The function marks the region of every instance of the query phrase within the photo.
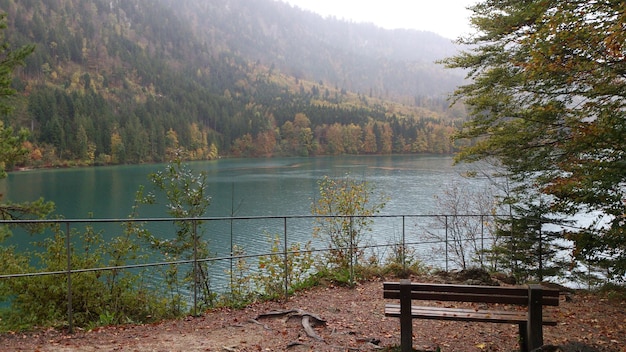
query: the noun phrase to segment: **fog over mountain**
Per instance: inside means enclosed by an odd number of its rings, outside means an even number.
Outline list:
[[[315,81],[321,80],[340,88],[383,96],[405,96],[445,94],[462,82],[462,74],[445,70],[434,62],[457,52],[459,48],[449,40],[433,33],[413,30],[388,30],[379,28],[371,24],[359,24],[331,18],[325,19],[316,14],[279,1],[267,0],[217,0],[211,1],[193,0],[189,1],[161,0],[182,21],[187,22],[199,40],[210,48],[224,48],[251,60],[274,66],[289,74]]]

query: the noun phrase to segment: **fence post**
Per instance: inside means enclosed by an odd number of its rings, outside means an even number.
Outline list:
[[[449,265],[448,263],[449,259],[449,255],[448,250],[449,252],[448,235],[448,216],[446,215],[444,215],[445,219],[445,271],[448,272],[449,270]]]
[[[231,296],[233,296],[234,290],[233,292],[234,284],[233,286],[234,279],[233,275],[234,271],[234,266],[233,268],[234,260],[233,256],[235,255],[234,250],[233,226],[233,217],[235,216],[234,201],[234,192],[235,188],[234,183],[234,179],[231,185],[231,206],[230,221],[229,219],[230,225],[230,282],[229,284]]]
[[[350,251],[349,259],[350,261],[349,265],[350,275],[350,284],[354,284],[354,239],[353,220],[354,220],[353,216],[350,216]]]
[[[70,223],[66,221],[66,243],[67,265],[67,298],[68,320],[68,329],[69,333],[73,333],[73,318],[72,295],[72,286],[71,273],[72,269],[71,260],[71,251],[70,228]]]
[[[540,222],[539,227],[539,251],[538,255],[539,263],[538,262],[539,278],[540,282],[544,281],[543,280],[544,273],[543,272],[543,239],[542,226],[542,222]]]
[[[197,228],[197,224],[196,219],[192,220],[193,228],[193,282],[194,289],[193,298],[193,305],[194,303],[193,311],[193,315],[197,317],[197,306],[198,284],[199,280],[198,273],[198,251],[197,244],[198,246]]]
[[[233,229],[233,220],[232,215],[231,213],[230,222],[230,260],[229,258],[230,264],[230,280],[229,284],[231,296],[233,296],[234,290],[233,292],[234,286],[233,284],[234,280],[234,260],[233,256],[235,255],[234,250]]]
[[[288,252],[287,233],[287,217],[283,217],[284,235],[284,261],[285,273],[284,277],[285,301],[289,300],[288,299],[289,291],[289,274],[288,259],[288,255],[287,250]]]
[[[484,269],[484,261],[483,261],[485,253],[484,250],[484,216],[482,215],[480,215],[481,231],[481,247],[480,260],[481,268]]]
[[[405,271],[406,273],[406,250],[407,252],[406,243],[405,224],[405,217],[403,214],[402,219],[402,243],[401,258],[404,272]]]

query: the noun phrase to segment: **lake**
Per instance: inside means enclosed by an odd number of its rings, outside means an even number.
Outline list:
[[[242,159],[226,159],[188,163],[189,167],[197,172],[204,171],[208,174],[211,205],[206,217],[259,217],[263,216],[294,217],[311,215],[311,205],[318,193],[318,183],[324,176],[341,177],[348,175],[354,179],[368,181],[374,188],[376,193],[387,195],[388,201],[380,214],[389,216],[410,215],[427,215],[446,212],[436,207],[435,196],[440,195],[455,182],[469,182],[461,176],[468,166],[453,166],[452,157],[434,156],[397,155],[393,156],[354,156],[302,158]],[[130,213],[137,190],[143,184],[148,191],[152,187],[147,175],[164,169],[164,164],[140,165],[28,171],[10,173],[6,179],[0,181],[0,192],[11,202],[33,201],[40,197],[55,202],[57,213],[68,219],[126,219]],[[209,241],[211,252],[216,258],[230,256],[233,243],[243,247],[247,254],[259,254],[268,252],[270,243],[269,238],[287,233],[289,243],[313,241],[314,247],[318,249],[324,246],[320,239],[311,237],[314,220],[310,218],[273,219],[225,220],[211,221],[203,225],[202,236]],[[433,220],[415,216],[405,223],[403,217],[376,218],[366,244],[387,245],[405,235],[410,235],[415,242],[424,241],[419,237]],[[173,235],[172,223],[149,223],[149,229],[158,236],[166,238]],[[154,218],[167,216],[165,204],[143,208],[138,216]],[[102,227],[105,239],[121,234],[120,224],[106,224]],[[29,236],[14,236],[7,243],[30,248],[33,239]],[[217,265],[215,277],[224,276],[228,263]],[[432,252],[429,246],[423,252]],[[380,257],[387,255],[381,252]]]
[[[358,180],[365,180],[372,184],[377,192],[382,192],[390,198],[383,214],[429,214],[435,211],[433,197],[451,184],[460,180],[464,168],[453,166],[451,157],[406,155],[408,156],[361,156],[302,158],[244,159],[225,159],[187,164],[195,171],[208,172],[212,202],[207,216],[230,216],[235,209],[237,216],[309,215],[311,203],[318,191],[317,183],[323,176],[338,177],[349,175]],[[27,171],[10,173],[6,179],[0,181],[0,193],[4,194],[4,200],[16,202],[36,200],[40,197],[55,202],[57,213],[67,218],[124,218],[130,213],[136,191],[143,185],[150,189],[149,174],[164,169],[165,164],[140,165]],[[166,216],[165,210],[144,214],[148,216]]]

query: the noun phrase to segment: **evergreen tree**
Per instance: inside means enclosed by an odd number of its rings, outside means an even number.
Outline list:
[[[568,214],[584,214],[600,222],[605,215],[610,219],[605,227],[595,223],[586,230],[566,235],[575,241],[575,255],[603,264],[611,275],[619,277],[626,273],[626,202],[626,137],[626,33],[623,26],[626,20],[623,1],[530,1],[490,0],[473,5],[471,21],[479,32],[461,42],[472,45],[470,50],[444,61],[448,67],[466,69],[472,81],[455,92],[455,97],[468,105],[471,118],[456,138],[475,140],[474,144],[460,152],[459,160],[472,161],[493,157],[497,158],[515,181],[529,185],[536,191],[553,196],[547,209]]]
[[[550,213],[547,205],[540,200],[532,198],[523,200],[517,199],[510,205],[510,216],[497,218],[497,228],[496,232],[497,244],[488,251],[497,257],[501,268],[506,269],[520,283],[532,281],[542,281],[548,277],[563,277],[570,263],[561,255],[565,249],[561,236],[561,231],[555,225],[567,225],[565,221],[559,220],[545,216]]]
[[[34,46],[26,46],[16,49],[10,49],[8,44],[4,39],[4,30],[6,26],[6,15],[0,13],[0,114],[8,114],[12,109],[12,105],[6,100],[16,92],[10,86],[13,73],[16,67],[23,64],[23,60],[33,51]],[[6,177],[6,169],[25,158],[28,152],[23,146],[28,137],[28,132],[22,128],[16,135],[12,127],[5,127],[4,123],[0,120],[0,178]],[[18,219],[26,219],[32,217],[38,218],[47,216],[53,209],[53,203],[46,203],[41,199],[36,201],[17,204],[9,202],[0,203],[0,219],[5,220]],[[0,241],[10,234],[8,227],[0,227]],[[35,231],[40,227],[30,224],[30,230]],[[2,194],[0,194],[0,200],[2,200]]]
[[[12,109],[11,105],[7,103],[7,98],[15,94],[15,90],[11,86],[13,77],[13,73],[16,68],[24,64],[24,59],[34,51],[34,45],[26,45],[16,49],[11,49],[9,43],[5,40],[4,31],[7,27],[6,18],[6,14],[0,13],[0,114],[8,114]]]

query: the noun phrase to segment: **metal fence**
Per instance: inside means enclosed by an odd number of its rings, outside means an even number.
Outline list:
[[[69,331],[73,331],[72,278],[77,273],[147,269],[168,266],[193,265],[194,271],[199,263],[211,263],[212,272],[210,276],[217,290],[227,291],[233,282],[233,265],[238,260],[257,260],[262,257],[277,256],[283,259],[286,269],[289,255],[294,254],[289,247],[295,243],[311,243],[308,252],[312,254],[327,254],[331,247],[323,234],[316,237],[312,236],[323,217],[315,216],[263,216],[259,217],[217,217],[195,218],[92,219],[32,220],[0,221],[0,226],[8,226],[14,229],[21,241],[8,244],[33,251],[32,245],[24,239],[27,233],[20,233],[20,228],[31,226],[56,227],[56,234],[64,235],[66,268],[56,271],[42,271],[14,274],[0,273],[0,280],[10,280],[16,278],[55,275],[66,280]],[[371,262],[382,263],[396,254],[395,260],[405,267],[413,259],[428,267],[446,270],[468,266],[485,266],[488,259],[481,254],[494,244],[493,229],[494,215],[379,215],[368,217],[368,225],[359,229],[358,237],[352,236],[344,248],[349,254],[359,250],[363,255],[349,258],[350,280],[354,280],[354,269],[360,259],[367,258]],[[140,224],[160,238],[167,239],[172,236],[181,222],[190,222],[194,241],[187,258],[179,260],[164,260],[156,251],[148,256],[146,261],[128,263],[124,265],[100,267],[76,267],[72,264],[75,248],[80,245],[80,233],[87,227],[100,234],[105,242],[111,241],[120,234],[122,225],[131,223]],[[197,287],[194,279],[194,288],[187,293],[195,313],[197,306]],[[211,252],[209,256],[200,256],[196,245],[205,240]],[[288,295],[290,287],[289,271],[284,269],[284,294]],[[50,230],[37,234],[39,242],[53,235]],[[272,243],[278,244],[278,251],[272,249]],[[332,217],[350,219],[350,225],[355,217]],[[243,248],[245,253],[236,249]]]

